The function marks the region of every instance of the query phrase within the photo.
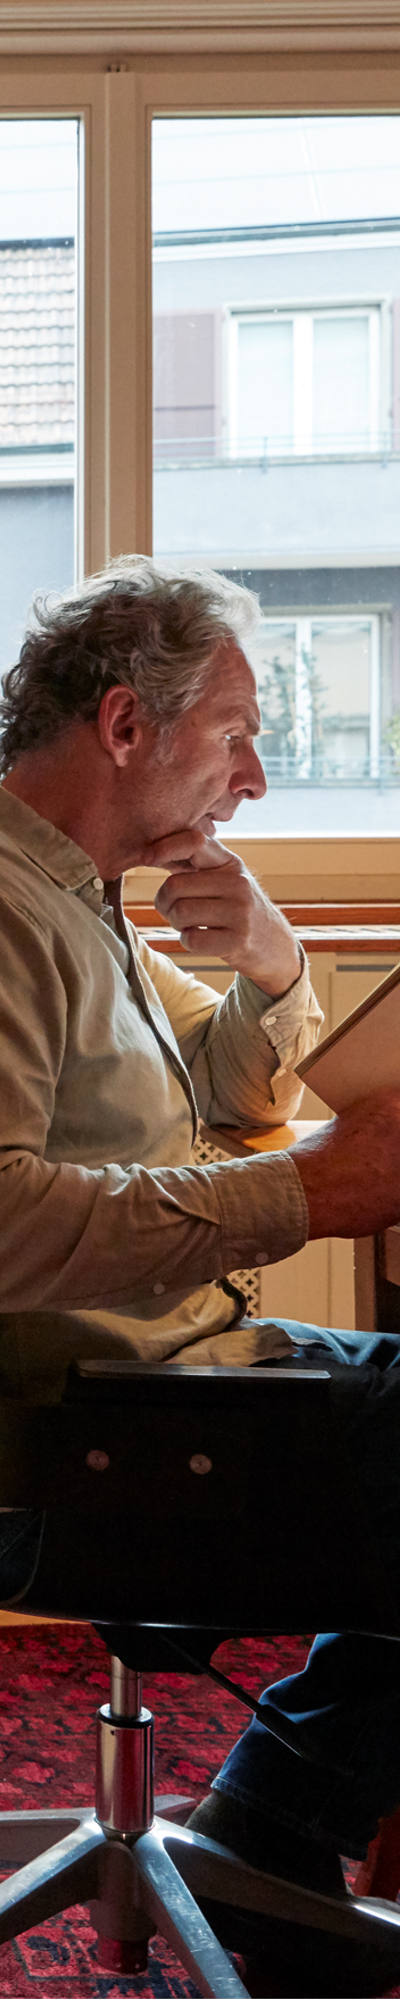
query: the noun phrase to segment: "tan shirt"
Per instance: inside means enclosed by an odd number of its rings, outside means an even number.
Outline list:
[[[233,1309],[218,1283],[232,1268],[267,1264],[297,1251],[307,1238],[307,1208],[297,1168],[285,1154],[195,1167],[190,1154],[199,1114],[209,1125],[281,1123],[298,1110],[302,1090],[290,1067],[313,1047],[322,1017],[310,987],[306,962],[297,982],[282,999],[271,1001],[251,982],[238,974],[224,998],[145,944],[118,913],[117,884],[110,903],[92,860],[49,823],[0,786],[0,1158],[1,1180],[0,1362],[5,1380],[21,1387],[28,1375],[55,1381],[73,1354],[115,1352],[153,1360],[242,1361],[260,1359],[268,1350],[268,1335],[255,1327],[229,1331]]]

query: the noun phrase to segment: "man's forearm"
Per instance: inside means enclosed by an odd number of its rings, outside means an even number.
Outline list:
[[[159,1317],[201,1284],[215,1280],[236,1267],[268,1264],[296,1253],[309,1237],[370,1234],[400,1219],[400,1097],[381,1096],[329,1122],[292,1151],[199,1167],[124,1170],[116,1166],[93,1172],[70,1164],[54,1166],[30,1154],[7,1157],[1,1175],[2,1255],[0,1261],[0,1312],[109,1307],[139,1313],[141,1317]]]
[[[108,1169],[93,1172],[68,1164],[55,1167],[31,1155],[21,1156],[1,1172],[2,1255],[0,1261],[0,1312],[110,1307],[156,1318],[189,1295],[197,1286],[220,1278],[237,1266],[275,1261],[300,1249],[307,1236],[307,1207],[298,1176],[288,1155],[218,1163],[209,1167]]]
[[[291,989],[300,976],[302,968],[302,960],[300,948],[294,933],[281,911],[273,909],[274,928],[271,923],[269,951],[265,959],[265,966],[261,967],[257,973],[252,973],[253,982],[271,999],[282,999]]]

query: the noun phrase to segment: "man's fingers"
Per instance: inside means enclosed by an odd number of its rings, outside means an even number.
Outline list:
[[[192,952],[205,952],[214,954],[228,964],[235,962],[235,946],[232,940],[230,949],[229,942],[229,933],[220,929],[203,929],[195,927],[187,927],[181,933],[181,944],[188,950]]]
[[[175,872],[168,876],[157,891],[154,901],[156,906],[164,916],[171,916],[182,900],[189,905],[190,911],[195,921],[203,921],[199,914],[198,904],[205,901],[216,906],[214,914],[226,904],[233,914],[233,904],[236,914],[238,906],[238,885],[235,876],[235,887],[232,881],[232,892],[228,893],[228,881],[224,879],[224,894],[218,892],[214,870],[190,871],[190,879],[187,871]]]
[[[209,928],[214,926],[219,928],[233,930],[233,914],[231,902],[227,900],[223,902],[221,898],[200,896],[195,899],[191,894],[174,896],[166,912],[165,903],[156,898],[157,907],[162,909],[162,915],[167,914],[174,928],[181,930],[192,925]]]
[[[179,865],[196,869],[226,865],[232,858],[229,852],[219,842],[195,829],[183,829],[151,844],[140,854],[141,865],[163,868],[173,868]]]

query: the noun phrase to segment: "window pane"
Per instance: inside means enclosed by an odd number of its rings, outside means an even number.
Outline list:
[[[371,676],[373,668],[373,627],[371,621],[340,620],[312,626],[309,665],[313,707],[313,760],[319,776],[325,782],[366,779],[370,776],[374,747],[372,742],[371,720],[374,710]]]
[[[296,672],[296,626],[279,622],[276,626],[272,620],[263,622],[253,649],[253,663],[257,676],[262,732],[258,747],[270,781],[285,783],[296,775],[297,755]]]
[[[269,794],[261,804],[244,801],[235,819],[235,835],[299,832],[398,832],[400,759],[400,578],[398,529],[400,496],[400,117],[385,117],[157,118],[153,127],[154,453],[154,549],[167,565],[209,563],[256,589],[263,621],[252,647],[263,713],[262,749]]]
[[[73,119],[4,119],[0,120],[0,531],[2,554],[2,612],[0,638],[0,673],[16,659],[28,611],[34,592],[67,586],[75,577],[74,495],[76,470],[76,287],[78,155],[78,125]]]
[[[268,322],[258,319],[250,321],[240,321],[238,329],[238,393],[237,441],[239,449],[252,452],[287,451],[293,444],[293,324],[287,321]]]
[[[329,450],[339,446],[356,450],[369,444],[369,321],[367,316],[342,316],[314,318],[313,388],[313,434],[315,444]]]

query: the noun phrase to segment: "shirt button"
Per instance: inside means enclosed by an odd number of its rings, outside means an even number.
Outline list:
[[[276,1023],[276,1015],[272,1013],[268,1013],[267,1017],[267,1021],[269,1025],[275,1025]]]
[[[156,1295],[160,1295],[164,1293],[165,1289],[165,1285],[160,1281],[155,1283],[153,1287],[153,1293]]]
[[[93,882],[93,887],[98,891],[103,891],[103,882],[99,875],[95,875]]]

